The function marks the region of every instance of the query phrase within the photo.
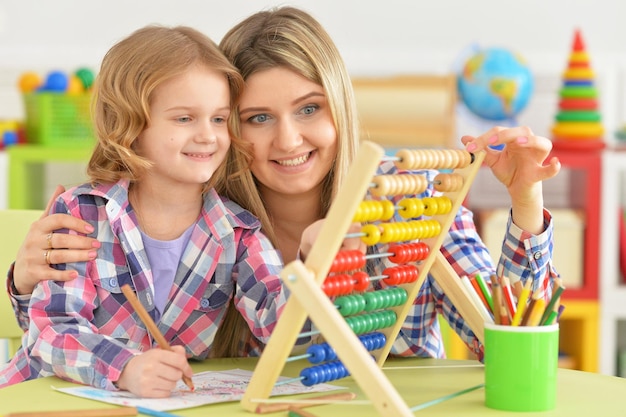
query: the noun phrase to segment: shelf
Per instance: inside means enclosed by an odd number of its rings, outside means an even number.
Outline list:
[[[626,285],[623,281],[620,269],[619,216],[622,215],[621,211],[626,205],[626,149],[620,149],[607,149],[603,155],[603,173],[601,209],[601,232],[600,249],[602,255],[599,268],[601,278],[600,285],[600,300],[602,307],[602,311],[600,323],[600,372],[605,374],[618,375],[618,365],[617,361],[619,350],[618,330],[620,321],[626,320]]]
[[[60,148],[48,146],[30,145],[14,145],[6,149],[9,161],[8,178],[8,209],[45,209],[45,200],[43,200],[44,188],[44,168],[46,164],[76,162],[86,163],[90,158],[92,151],[92,147],[64,147]]]
[[[602,150],[590,150],[585,152],[564,150],[555,150],[552,156],[557,156],[561,162],[563,169],[570,170],[572,174],[568,185],[569,197],[568,208],[578,210],[583,213],[584,235],[583,251],[584,255],[583,270],[583,278],[582,286],[578,288],[571,288],[564,292],[563,299],[568,300],[598,300],[598,285],[600,250],[599,246],[600,240],[600,209],[602,170]],[[555,265],[558,271],[559,266]]]

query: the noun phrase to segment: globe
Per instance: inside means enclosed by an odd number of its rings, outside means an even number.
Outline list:
[[[523,58],[507,49],[501,48],[483,48],[473,55],[466,61],[458,77],[458,89],[460,98],[470,111],[479,117],[490,120],[504,120],[513,118],[527,105],[533,91],[533,77]]]

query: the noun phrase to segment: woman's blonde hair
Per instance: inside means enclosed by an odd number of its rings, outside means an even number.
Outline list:
[[[226,56],[238,69],[245,80],[257,72],[277,67],[288,68],[323,87],[329,104],[337,134],[338,151],[331,169],[325,178],[320,199],[320,218],[325,216],[356,152],[358,145],[358,123],[352,86],[348,72],[336,46],[321,24],[305,11],[291,7],[282,7],[256,13],[245,19],[231,29],[221,41],[220,47]],[[218,333],[220,340],[225,344],[220,356],[232,356],[242,351],[240,343],[251,335],[242,318],[231,304],[225,320]],[[244,196],[233,192],[226,194],[250,210],[261,220],[265,233],[278,248],[271,221],[271,213],[267,213],[257,188],[238,187],[239,191],[247,190]],[[234,134],[239,136],[239,129],[235,122]],[[235,118],[239,118],[236,110]]]
[[[133,148],[136,138],[150,124],[150,104],[155,90],[166,81],[189,70],[191,66],[198,65],[222,73],[229,84],[231,97],[231,107],[234,107],[243,86],[243,81],[239,73],[212,40],[197,30],[185,26],[169,27],[150,25],[137,30],[111,48],[104,57],[96,79],[92,109],[97,144],[87,167],[87,172],[93,182],[115,182],[124,177],[134,182],[150,171],[151,162],[137,154]],[[233,166],[243,167],[252,155],[236,136],[231,134],[231,146],[226,162],[219,167],[205,186],[205,190],[212,186],[222,190],[225,186],[227,177],[234,172]],[[231,132],[234,124],[232,117],[229,123]]]

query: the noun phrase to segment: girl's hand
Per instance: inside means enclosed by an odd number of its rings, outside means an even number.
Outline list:
[[[176,386],[177,382],[181,380],[184,374],[190,378],[193,376],[193,372],[189,364],[185,355],[185,349],[181,346],[172,346],[172,351],[165,350],[157,348],[149,350],[132,358],[127,364],[121,374],[117,382],[117,386],[121,389],[129,391],[138,396],[146,398],[162,398],[169,397]]]

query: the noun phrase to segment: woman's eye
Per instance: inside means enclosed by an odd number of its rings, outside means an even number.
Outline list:
[[[225,123],[226,122],[226,118],[220,117],[215,117],[214,119],[213,117],[213,122],[219,124]]]
[[[254,123],[263,123],[267,121],[268,120],[268,116],[265,114],[258,114],[260,115],[256,115],[249,118],[248,121]]]
[[[319,107],[320,106],[314,105],[307,105],[302,109],[302,113],[306,114],[307,115],[313,114]]]

